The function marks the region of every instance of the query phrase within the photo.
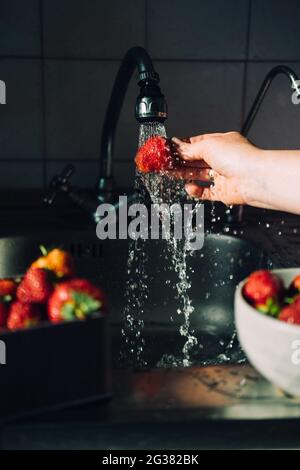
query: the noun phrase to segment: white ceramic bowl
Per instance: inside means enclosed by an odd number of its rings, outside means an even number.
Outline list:
[[[287,392],[293,395],[300,396],[300,325],[293,325],[265,315],[259,312],[245,301],[242,294],[242,289],[245,282],[244,280],[237,288],[235,295],[235,321],[239,340],[252,365],[266,378],[272,383]],[[300,274],[299,268],[273,270],[273,272],[279,276],[287,287],[296,275]]]

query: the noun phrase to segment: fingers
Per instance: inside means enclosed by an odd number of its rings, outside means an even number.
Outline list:
[[[172,137],[171,140],[171,141],[177,145],[179,145],[179,146],[184,143],[185,143],[185,139],[180,139],[176,137]]]
[[[211,138],[214,137],[222,136],[224,134],[222,133],[211,133],[207,134],[203,134],[195,136],[190,137],[189,139],[190,143],[197,143]]]
[[[175,137],[174,136],[171,140],[173,147],[174,152],[180,156],[181,158],[185,158],[190,159],[193,155],[192,147],[190,143],[183,140],[181,140]]]
[[[210,166],[206,164],[202,156],[203,154],[203,150],[201,140],[201,138],[205,139],[205,135],[202,136],[199,136],[200,140],[192,142],[192,138],[190,138],[188,142],[187,139],[183,140],[173,137],[171,140],[173,147],[174,152],[183,160],[186,162],[197,162],[201,161],[203,163],[199,166],[206,167]]]
[[[211,182],[211,170],[207,168],[195,167],[190,167],[187,165],[184,165],[180,166],[176,166],[175,170],[168,171],[168,174],[173,177],[177,179],[184,179],[188,181],[191,180],[197,180],[205,182]]]
[[[218,192],[218,188],[215,185],[215,181],[217,181],[217,185],[218,187],[219,176],[216,172],[210,169],[206,169],[206,180],[199,181],[194,179],[194,180],[190,182],[185,185],[185,189],[188,195],[193,198],[197,199],[213,201],[218,201],[220,200]]]
[[[191,198],[203,200],[213,200],[212,197],[210,188],[204,188],[193,182],[185,185],[185,189],[187,193]]]
[[[205,190],[204,188],[194,183],[189,183],[185,185],[185,189],[188,195],[193,198],[196,199],[202,199],[203,193]]]

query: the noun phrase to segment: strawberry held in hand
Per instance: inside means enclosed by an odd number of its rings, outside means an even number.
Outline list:
[[[173,169],[174,163],[174,158],[168,140],[163,137],[158,136],[154,137],[150,137],[139,149],[135,158],[135,162],[138,169],[141,173],[158,172],[169,170]]]
[[[250,303],[261,312],[274,316],[277,316],[280,310],[280,301],[283,294],[283,283],[276,275],[266,270],[259,270],[261,271],[256,271],[251,274],[245,284],[243,290],[243,294]]]
[[[11,330],[19,329],[21,328],[25,328],[36,325],[41,321],[41,314],[40,307],[35,304],[26,304],[16,301],[11,304],[7,320],[7,328]]]
[[[57,285],[48,302],[48,315],[50,320],[55,323],[71,320],[78,319],[82,320],[92,315],[96,312],[105,310],[106,303],[103,291],[85,279],[74,279]]]
[[[50,274],[47,270],[39,268],[34,267],[30,267],[17,289],[17,297],[20,302],[27,303],[39,303],[43,304],[47,302],[53,290],[53,287],[50,281]]]

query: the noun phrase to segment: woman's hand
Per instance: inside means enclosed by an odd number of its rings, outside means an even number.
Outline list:
[[[186,191],[192,197],[205,200],[220,201],[228,205],[233,204],[253,204],[252,195],[254,188],[258,184],[263,184],[262,180],[263,175],[253,175],[254,170],[261,159],[261,150],[252,145],[248,140],[236,132],[223,133],[199,135],[201,136],[191,137],[189,143],[176,138],[171,139],[179,155],[187,164],[186,169],[183,164],[182,170],[176,171],[177,175],[193,181],[186,184]],[[214,180],[214,184],[209,187],[204,187],[196,183],[195,180],[206,181]],[[203,159],[211,169],[211,170],[196,167],[202,159],[202,167],[203,165]]]

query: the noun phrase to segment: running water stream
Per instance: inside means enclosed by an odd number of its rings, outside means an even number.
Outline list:
[[[145,240],[140,239],[130,241],[127,271],[128,276],[125,295],[126,305],[123,313],[124,319],[124,327],[122,331],[125,346],[121,356],[134,366],[146,366],[143,356],[144,345],[143,332],[144,323],[143,316],[144,306],[148,296],[147,249]],[[178,307],[176,312],[170,312],[170,318],[180,314],[183,322],[179,328],[180,335],[185,338],[185,343],[182,349],[182,357],[165,356],[159,362],[159,366],[191,366],[190,354],[193,348],[198,342],[191,329],[191,316],[194,311],[194,307],[189,292],[191,285],[190,276],[187,259],[190,254],[189,238],[184,236],[180,240],[173,236],[171,231],[165,240],[166,248],[165,263],[169,265],[176,274],[177,281],[174,286]],[[168,214],[162,214],[170,218],[171,226],[174,226],[176,214],[170,211],[170,206],[175,203],[181,204],[184,199],[184,182],[173,179],[165,175],[152,174],[142,175],[136,173],[135,188],[140,195],[141,201],[149,194],[153,205],[159,205],[164,204],[164,210]],[[162,123],[153,122],[140,125],[139,146],[152,136],[158,136],[166,137],[166,130]]]

